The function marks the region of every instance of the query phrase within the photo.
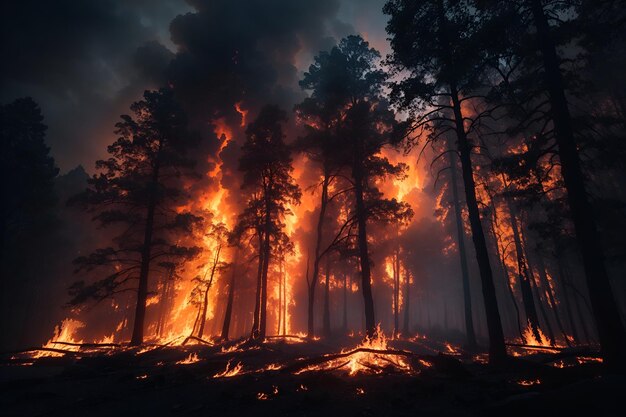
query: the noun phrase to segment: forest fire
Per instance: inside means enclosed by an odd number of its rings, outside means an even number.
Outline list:
[[[0,408],[9,415],[123,415],[137,409],[147,415],[431,415],[473,416],[547,414],[578,415],[588,397],[607,415],[624,414],[615,394],[626,386],[626,292],[623,277],[626,270],[624,140],[626,38],[620,1],[387,0],[356,5],[356,0],[321,0],[317,2],[212,0],[137,2],[115,0],[80,6],[63,0],[55,6],[17,2],[8,6],[0,125],[3,204],[0,211],[0,340]]]

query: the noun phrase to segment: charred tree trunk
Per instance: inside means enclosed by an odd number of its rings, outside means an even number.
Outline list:
[[[546,272],[546,267],[542,257],[539,253],[537,259],[539,276],[541,284],[545,289],[548,304],[553,313],[556,322],[559,330],[564,338],[565,342],[568,346],[571,346],[571,343],[563,325],[556,300]]]
[[[586,192],[583,175],[575,140],[559,62],[553,38],[541,0],[529,0],[532,14],[537,29],[538,47],[543,57],[545,85],[549,96],[552,117],[561,165],[561,170],[574,225],[576,236],[582,255],[587,285],[605,364],[612,367],[626,367],[626,334],[612,290],[605,264],[601,241],[593,215],[593,209]]]
[[[505,256],[504,249],[501,254],[499,243],[499,239],[496,231],[498,228],[497,211],[493,196],[490,195],[490,202],[492,211],[491,228],[498,258],[503,277],[506,282],[506,287],[516,314],[516,325],[520,338],[523,338],[523,332],[521,326],[521,319],[519,307],[512,287],[511,282],[505,260]]]
[[[410,325],[409,321],[410,317],[410,273],[408,269],[405,264],[405,295],[404,310],[403,331],[402,331],[406,338],[408,337],[410,330]]]
[[[330,314],[330,261],[328,257],[326,259],[326,271],[325,282],[324,299],[323,322],[323,333],[326,338],[330,337],[331,333]]]
[[[507,356],[502,327],[488,251],[477,202],[471,157],[471,146],[466,135],[458,92],[455,85],[449,85],[452,98],[456,132],[461,163],[463,180],[470,223],[475,250],[481,278],[482,290],[484,300],[489,338],[489,362],[495,364],[504,362]]]
[[[543,303],[541,294],[540,294],[538,286],[534,276],[532,272],[532,267],[530,268],[531,274],[530,279],[531,285],[535,298],[537,304],[539,308],[539,313],[540,313],[545,325],[544,327],[546,330],[548,338],[552,346],[556,346],[554,331],[551,324]]]
[[[208,308],[208,296],[217,267],[220,259],[221,245],[219,245],[217,249],[216,253],[211,270],[209,281],[207,284],[207,287],[204,292],[204,296],[202,312],[201,319],[200,323],[197,337],[202,338],[203,336],[206,321],[206,317]]]
[[[279,302],[278,300],[279,307],[276,334],[280,336],[280,332],[282,323],[283,310],[282,312],[283,306],[283,280],[282,261],[280,266],[279,283]]]
[[[347,304],[347,275],[344,271],[343,276],[343,321],[342,328],[344,335],[347,333],[348,325],[348,318],[347,311],[348,313]]]
[[[257,281],[255,301],[255,307],[253,317],[253,322],[251,334],[251,338],[255,339],[259,337],[259,329],[261,305],[261,299],[262,277],[264,266],[264,256],[263,243],[265,239],[263,233],[259,231],[259,254],[257,276]]]
[[[319,275],[319,266],[321,259],[321,248],[326,211],[328,200],[328,194],[329,176],[326,168],[322,186],[322,192],[320,204],[320,210],[316,232],[316,243],[314,257],[313,274],[311,280],[308,284],[308,312],[307,333],[307,337],[310,338],[314,337],[314,312],[315,290]]]
[[[363,173],[361,144],[359,140],[355,140],[355,151],[353,157],[352,175],[355,183],[356,215],[358,230],[357,243],[358,241],[358,254],[360,263],[361,275],[361,285],[364,302],[365,328],[367,336],[374,337],[376,332],[376,327],[374,307],[371,285],[371,275],[367,235],[367,210],[364,199],[364,191],[365,179]]]
[[[399,332],[399,302],[400,280],[400,266],[399,247],[396,247],[393,262],[394,262],[393,266],[394,284],[393,304],[394,310],[393,312],[394,316],[394,328],[393,337],[397,339]]]
[[[286,274],[284,268],[284,264],[281,264],[281,276],[283,281],[282,290],[283,291],[282,298],[283,305],[282,306],[282,334],[285,335],[287,328],[286,324],[287,322],[287,310],[288,306],[287,299],[287,283]]]
[[[506,197],[506,203],[508,207],[509,211],[514,242],[516,253],[516,257],[518,268],[518,276],[524,309],[526,315],[527,323],[531,328],[533,334],[537,342],[541,342],[539,319],[533,297],[531,285],[531,278],[525,256],[521,241],[517,219],[517,214],[512,202]],[[525,340],[528,345],[531,341]]]
[[[264,255],[264,259],[261,284],[261,303],[260,310],[259,331],[258,336],[262,341],[266,335],[267,311],[267,302],[268,290],[267,286],[268,282],[268,274],[271,252],[270,242],[271,224],[271,220],[269,208],[267,210],[263,251]]]
[[[523,230],[521,235],[525,257],[527,261],[531,286],[539,311],[544,322],[548,337],[552,346],[556,346],[556,342],[553,328],[541,299],[546,297],[540,293],[535,276],[533,272],[533,266],[529,252],[529,245],[526,238],[526,229],[522,221],[521,229]]]
[[[469,279],[469,272],[467,262],[467,256],[465,244],[465,236],[460,203],[457,186],[457,172],[456,161],[451,151],[449,157],[451,180],[450,184],[453,194],[453,203],[455,215],[455,220],[457,232],[457,243],[459,250],[459,254],[462,278],[464,306],[464,315],[466,335],[466,344],[469,349],[476,347],[476,340],[473,321],[470,286]]]
[[[157,151],[156,162],[152,173],[152,177],[149,190],[145,224],[144,236],[141,253],[141,261],[137,299],[133,330],[130,343],[131,346],[141,345],[143,342],[146,305],[150,267],[152,240],[154,229],[154,219],[157,203],[158,185],[160,166],[160,155],[163,144],[159,141],[159,146]]]
[[[581,329],[582,329],[583,335],[587,344],[591,344],[592,338],[586,324],[586,320],[584,315],[582,311],[580,299],[583,297],[579,294],[574,293],[574,304],[576,309],[576,313],[578,317]]]
[[[562,254],[557,254],[557,257],[560,283],[563,290],[562,293],[565,305],[571,332],[575,342],[579,344],[580,340],[575,321],[573,317],[570,298],[568,294],[565,269],[561,258]]]
[[[238,251],[237,249],[232,265],[233,269],[231,273],[229,284],[229,289],[227,301],[221,335],[221,340],[229,340],[229,331],[231,322],[234,299],[235,288],[236,280],[236,266],[238,258]]]

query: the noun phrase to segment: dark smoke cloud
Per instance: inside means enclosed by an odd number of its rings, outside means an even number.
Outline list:
[[[250,108],[259,107],[261,100],[281,104],[287,109],[303,95],[296,82],[316,53],[333,45],[336,40],[350,33],[362,32],[378,47],[384,47],[384,17],[381,11],[383,0],[262,1],[152,0],[47,1],[25,0],[4,3],[1,16],[2,45],[0,69],[0,99],[3,103],[29,94],[41,104],[49,128],[47,140],[63,173],[81,163],[90,171],[94,160],[105,156],[106,144],[113,140],[113,125],[131,102],[140,98],[144,89],[157,87],[172,79],[189,105],[200,103],[196,116],[220,115],[235,119],[240,116],[231,110],[233,103],[246,99]],[[170,60],[178,52],[171,66]]]
[[[41,104],[46,122],[50,127],[47,141],[51,145],[53,155],[64,172],[81,162],[91,169],[94,160],[104,155],[105,145],[113,139],[113,125],[132,101],[140,97],[143,89],[152,87],[162,80],[158,75],[160,66],[162,71],[169,60],[164,47],[159,48],[157,42],[165,43],[168,39],[167,24],[177,14],[186,10],[187,6],[179,1],[121,1],[117,0],[77,1],[68,0],[46,1],[25,0],[21,1],[4,2],[1,15],[2,37],[2,57],[0,67],[0,98],[3,103],[28,94]]]
[[[323,0],[312,2],[297,2],[286,0],[233,2],[226,0],[193,0],[189,2],[196,11],[176,17],[171,24],[172,39],[179,51],[170,68],[170,80],[174,85],[180,99],[185,102],[194,119],[210,120],[214,118],[225,117],[234,125],[239,124],[240,116],[234,108],[235,103],[243,102],[246,108],[257,109],[265,103],[279,104],[288,109],[303,96],[297,84],[301,72],[297,65],[309,62],[311,56],[321,50],[331,48],[338,39],[351,31],[350,27],[340,25],[335,17],[339,7],[339,0]]]

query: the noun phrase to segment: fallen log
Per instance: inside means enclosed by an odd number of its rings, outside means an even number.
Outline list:
[[[310,341],[311,339],[304,337],[296,335],[272,335],[264,337],[267,339],[297,339],[305,341]]]
[[[86,352],[67,350],[54,348],[38,347],[31,347],[33,348],[21,349],[22,350],[9,351],[0,353],[0,355],[11,355],[22,354],[39,351],[59,353],[62,354],[67,354],[76,356],[80,355],[82,356],[86,354]]]
[[[58,341],[53,341],[48,344],[52,344],[56,345],[57,344],[69,346],[73,346],[90,348],[111,347],[121,347],[122,345],[123,344],[113,343],[77,343]]]
[[[391,355],[422,358],[425,355],[418,355],[411,352],[400,350],[391,349],[381,350],[369,348],[357,348],[350,351],[333,354],[324,355],[324,356],[298,360],[293,363],[285,365],[280,371],[283,372],[296,372],[312,366],[319,365],[323,363],[351,356],[357,353],[369,353],[383,355]]]
[[[512,343],[505,343],[506,346],[516,347],[533,350],[540,350],[561,351],[566,350],[569,348],[563,347],[548,347],[536,345],[531,345]]]
[[[211,342],[201,338],[194,336],[188,336],[182,343],[183,347],[184,346],[190,341],[188,340],[194,340],[206,345],[211,346],[215,346],[215,344]]]

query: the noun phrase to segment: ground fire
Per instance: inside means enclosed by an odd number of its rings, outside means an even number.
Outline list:
[[[3,415],[455,415],[622,415],[621,393],[626,387],[626,215],[624,115],[626,111],[624,4],[620,1],[322,0],[317,2],[212,0],[137,2],[110,0],[82,6],[64,0],[55,6],[20,1],[8,7],[3,41],[6,51],[0,118],[2,185],[0,404]]]

